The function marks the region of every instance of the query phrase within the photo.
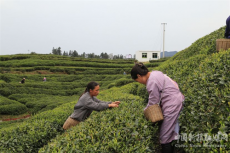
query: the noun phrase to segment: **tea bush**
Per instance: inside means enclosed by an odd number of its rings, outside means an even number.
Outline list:
[[[21,123],[20,123],[16,126],[4,128],[0,129],[0,134],[1,138],[0,143],[0,152],[4,153],[17,152],[29,152],[33,153],[38,151],[38,148],[42,147],[45,144],[52,138],[56,136],[59,133],[63,132],[62,127],[63,124],[65,120],[72,111],[73,109],[74,102],[70,103],[68,103],[63,105],[56,108],[52,111],[50,110],[39,114],[34,116],[31,118]]]
[[[120,100],[121,102],[119,108],[110,109],[105,111],[99,112],[93,112],[90,117],[85,122],[81,122],[79,125],[68,130],[62,135],[58,136],[54,139],[46,146],[39,150],[39,152],[152,152],[155,150],[159,150],[158,141],[158,136],[153,134],[154,132],[157,133],[157,128],[155,127],[143,117],[143,110],[144,106],[141,98],[130,94],[128,94],[133,86],[131,84],[118,88],[112,88],[108,90],[101,92],[98,98],[104,100],[111,101]]]
[[[47,110],[51,110],[63,104],[70,102],[74,100],[77,100],[76,96],[59,96],[61,95],[55,96],[56,95],[38,94],[30,95],[24,94],[12,94],[14,95],[10,95],[9,98],[12,99],[16,100],[21,103],[25,105],[28,109],[29,112],[33,114],[35,113],[42,112]]]
[[[230,137],[230,115],[230,78],[229,80],[230,72],[230,59],[230,50],[228,50],[208,56],[199,66],[198,69],[194,70],[193,74],[187,77],[186,82],[184,80],[181,90],[183,90],[186,96],[185,102],[186,106],[184,109],[180,119],[182,128],[181,129],[181,133],[191,134],[196,136],[203,135],[203,137],[201,137],[191,141],[183,142],[186,146],[193,146],[197,145],[203,147],[190,147],[184,148],[190,152],[199,152],[197,151],[208,152],[212,151],[214,152],[229,151],[230,146],[228,140],[229,135]],[[216,136],[221,133],[222,133],[221,137],[215,139]],[[206,134],[206,139],[204,137],[204,134]],[[207,139],[208,135],[211,139]],[[210,147],[204,147],[206,146],[212,146]]]
[[[131,79],[124,78],[122,78],[115,81],[115,86],[122,86],[127,84],[130,83],[135,82],[130,78]]]
[[[13,100],[11,100],[7,98],[0,96],[0,114],[6,115],[4,114],[16,115],[25,113],[27,111],[27,107],[26,106],[22,104],[17,101]]]
[[[224,28],[220,28],[220,29],[198,40],[185,50],[178,53],[156,69],[164,72],[176,81],[179,85],[182,92],[185,96],[185,106],[180,116],[181,136],[187,136],[187,139],[179,141],[179,144],[184,148],[186,152],[229,152],[229,148],[230,148],[228,140],[229,136],[230,106],[229,102],[230,98],[229,94],[230,88],[229,72],[230,50],[224,51],[216,52],[215,40],[223,37]]]
[[[61,139],[61,142],[59,138],[52,140],[51,146],[46,146],[45,150],[49,149],[54,151],[58,149],[69,153],[71,150],[80,148],[88,151],[97,149],[99,151],[128,151],[150,152],[155,149],[159,149],[157,143],[151,139],[157,139],[157,134],[155,137],[150,133],[158,128],[153,127],[151,123],[147,122],[142,113],[144,105],[143,107],[142,99],[137,96],[132,95],[128,93],[132,86],[131,84],[130,84],[120,88],[113,88],[109,90],[102,91],[98,97],[100,99],[107,101],[121,100],[120,108],[110,109],[100,112],[93,112],[90,117],[90,118],[80,124],[81,128],[77,127],[70,130],[63,135],[60,135]],[[17,127],[9,127],[6,129],[0,129],[1,140],[0,143],[0,152],[35,152],[57,134],[61,134],[63,132],[61,128],[64,122],[73,111],[73,107],[76,102],[72,102],[58,107],[52,111],[47,111],[34,116],[29,120],[19,124]],[[67,146],[72,146],[71,142],[69,140],[77,140],[72,142],[73,143],[73,148],[66,147],[62,147],[62,145],[67,144]],[[117,142],[114,146],[111,143]],[[74,144],[78,142],[78,146]]]

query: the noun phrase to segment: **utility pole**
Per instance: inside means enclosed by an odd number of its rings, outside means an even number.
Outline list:
[[[164,54],[164,49],[165,37],[165,25],[168,23],[160,23],[163,24],[163,59],[165,57]]]

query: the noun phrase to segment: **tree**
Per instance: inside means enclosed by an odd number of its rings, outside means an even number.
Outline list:
[[[82,55],[80,56],[84,58],[85,58],[86,55],[84,51]]]
[[[104,59],[108,59],[109,57],[110,56],[106,53],[103,53],[103,51],[100,55],[100,57]]]
[[[114,59],[123,59],[125,57],[121,54],[119,55],[118,53],[118,55],[114,55],[113,58]]]
[[[114,54],[113,59],[118,59],[118,57],[119,56],[115,55]]]
[[[53,46],[52,53],[53,54],[58,55],[62,55],[61,48],[62,47],[58,47],[56,50]]]
[[[72,51],[70,49],[69,54],[69,56],[72,56]]]
[[[109,57],[109,56],[106,52],[104,55],[105,60],[106,59],[110,58]]]
[[[68,52],[65,52],[64,50],[63,55],[64,56],[68,56]]]
[[[84,52],[78,57],[82,57],[85,58],[86,56],[85,52]]]
[[[52,54],[57,55],[57,52],[55,48],[53,46],[52,53]]]
[[[74,50],[71,56],[74,57],[78,57],[78,54],[76,50]]]
[[[95,54],[94,53],[90,53],[89,55],[88,53],[88,58],[94,58],[95,56]]]
[[[62,55],[61,47],[58,47],[57,52],[58,55]]]
[[[36,52],[32,52],[29,54],[38,54]]]

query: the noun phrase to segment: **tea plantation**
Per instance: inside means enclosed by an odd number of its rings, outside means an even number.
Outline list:
[[[50,55],[15,55],[11,56],[0,56],[1,62],[0,66],[1,70],[0,83],[1,102],[0,111],[0,115],[16,115],[28,112],[32,114],[31,118],[23,121],[6,122],[0,122],[0,152],[6,153],[11,152],[38,152],[42,153],[49,152],[124,152],[159,152],[161,148],[158,141],[158,127],[153,125],[144,118],[143,109],[146,105],[148,95],[144,86],[132,81],[129,73],[133,65],[134,61],[128,60],[110,60],[88,59],[73,58]],[[199,39],[187,48],[179,52],[171,58],[163,62],[153,62],[145,65],[150,69],[159,70],[165,73],[178,83],[182,92],[186,97],[183,111],[180,116],[180,137],[176,145],[178,150],[183,148],[186,152],[197,153],[201,152],[224,153],[230,152],[230,143],[229,143],[230,131],[230,50],[222,50],[216,53],[216,39],[224,38],[224,27],[223,27]],[[120,108],[109,109],[105,111],[99,112],[94,111],[88,119],[77,126],[63,132],[62,125],[73,110],[73,106],[89,81],[96,81],[100,83],[101,87],[101,91],[98,98],[107,101],[121,100]],[[18,83],[23,77],[27,78],[25,84]],[[42,80],[45,75],[47,79],[45,83]],[[125,70],[128,75],[122,75]]]
[[[33,114],[54,108],[64,103],[70,102],[77,99],[75,95],[80,95],[84,90],[88,82],[92,81],[96,81],[100,83],[102,89],[106,89],[115,85],[113,80],[119,80],[124,84],[132,81],[129,76],[122,75],[124,71],[129,72],[134,62],[131,60],[109,60],[95,59],[73,58],[54,55],[14,55],[10,56],[0,56],[1,61],[0,66],[1,73],[0,76],[0,87],[1,98],[0,115],[15,115],[22,114],[26,112]],[[26,79],[24,84],[19,83],[23,78]],[[47,77],[47,81],[43,83],[43,77]],[[151,65],[158,65],[158,63],[148,64]]]

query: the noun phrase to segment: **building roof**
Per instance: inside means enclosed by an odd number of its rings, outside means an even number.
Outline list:
[[[150,51],[139,50],[139,51],[136,52],[162,52],[160,51]]]

